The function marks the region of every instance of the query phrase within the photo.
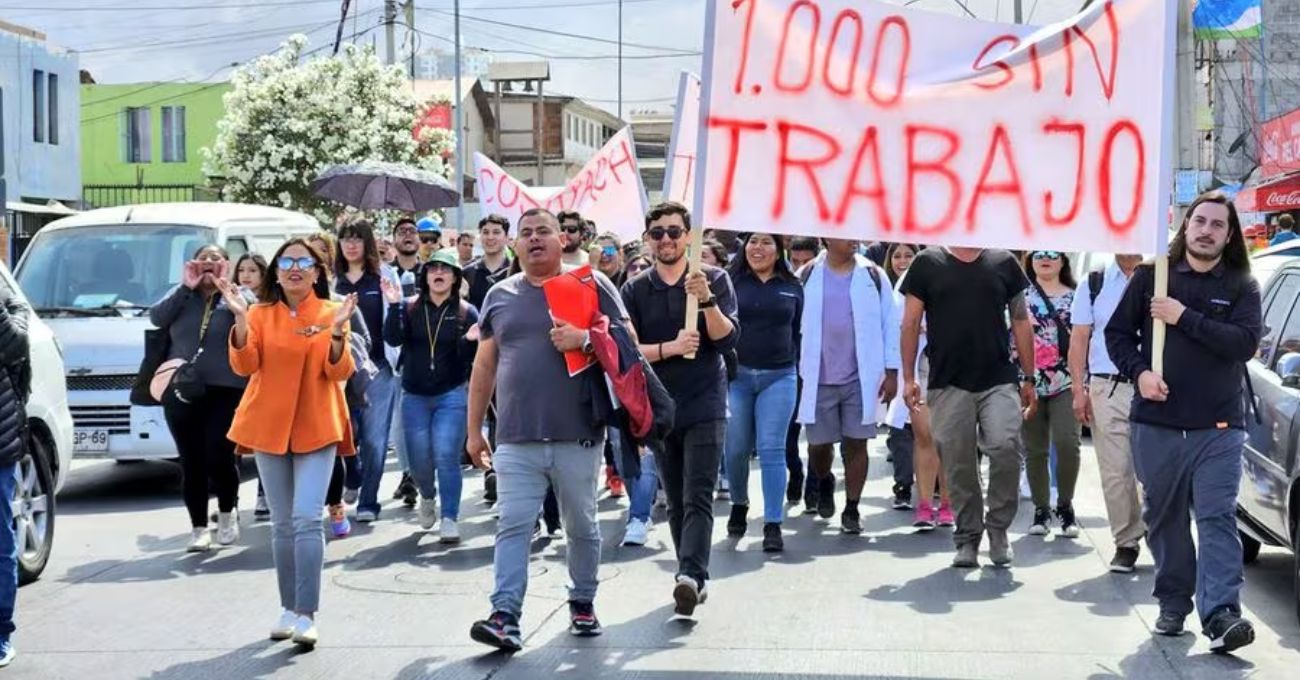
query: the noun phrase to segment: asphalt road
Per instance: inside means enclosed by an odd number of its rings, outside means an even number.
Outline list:
[[[477,501],[463,505],[463,544],[450,548],[419,532],[413,512],[388,505],[380,522],[328,545],[319,648],[308,654],[264,637],[278,612],[267,525],[251,523],[254,483],[241,489],[245,521],[242,545],[200,556],[183,553],[189,533],[174,464],[78,462],[61,497],[54,557],[42,580],[19,591],[16,642],[20,656],[3,676],[52,679],[452,678],[519,679],[603,677],[672,680],[863,677],[945,679],[1295,679],[1300,670],[1300,629],[1295,618],[1291,555],[1269,547],[1247,571],[1244,607],[1257,626],[1258,641],[1235,657],[1212,656],[1203,637],[1153,638],[1149,631],[1158,611],[1151,597],[1151,562],[1145,552],[1137,574],[1126,576],[1106,572],[1112,548],[1090,450],[1086,450],[1077,508],[1085,532],[1076,540],[1025,536],[1032,509],[1023,503],[1013,533],[1014,569],[952,570],[949,532],[913,535],[909,515],[888,508],[889,466],[875,450],[863,510],[864,536],[840,535],[837,523],[796,516],[787,521],[787,552],[775,557],[761,553],[758,519],[743,540],[725,538],[726,505],[718,502],[710,596],[693,623],[671,619],[672,553],[666,525],[656,527],[646,548],[619,547],[626,500],[603,498],[600,504],[605,545],[597,610],[607,632],[601,638],[577,640],[566,633],[564,541],[536,541],[524,621],[525,651],[510,659],[472,643],[467,634],[470,623],[488,612],[494,519]],[[465,498],[478,501],[482,478],[469,472]],[[755,466],[752,497],[759,499]]]

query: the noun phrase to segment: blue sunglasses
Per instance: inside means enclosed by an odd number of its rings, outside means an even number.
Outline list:
[[[307,256],[295,258],[288,256],[281,256],[276,260],[278,269],[288,271],[296,266],[300,270],[306,270],[315,266],[316,261],[313,257]]]
[[[1032,258],[1036,260],[1042,259],[1047,260],[1057,260],[1061,259],[1061,253],[1057,251],[1038,251],[1033,254]]]

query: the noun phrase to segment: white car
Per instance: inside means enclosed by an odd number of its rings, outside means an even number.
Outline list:
[[[29,317],[29,336],[32,371],[32,391],[26,408],[30,435],[29,451],[19,465],[19,480],[13,500],[20,584],[29,583],[39,577],[49,559],[54,535],[56,510],[55,495],[65,481],[70,467],[73,447],[73,423],[68,404],[62,351],[51,329],[33,312]],[[0,261],[0,290],[26,300],[7,267]]]
[[[1262,290],[1266,287],[1274,275],[1283,265],[1300,257],[1300,238],[1258,250],[1251,254],[1251,269]]]

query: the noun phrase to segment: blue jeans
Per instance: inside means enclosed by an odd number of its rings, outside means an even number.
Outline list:
[[[359,449],[357,457],[360,468],[360,477],[358,511],[369,511],[379,514],[378,491],[384,472],[391,425],[400,384],[390,368],[384,368],[373,378],[366,391],[366,405],[361,410],[354,409],[356,427],[353,435],[358,437]],[[358,488],[355,479],[349,479],[349,488]]]
[[[464,384],[438,396],[425,396],[404,392],[401,403],[401,417],[407,449],[411,475],[422,497],[432,499],[440,488],[442,505],[441,517],[453,520],[458,519],[462,486],[461,455],[467,429],[467,388]]]
[[[738,367],[736,379],[729,386],[729,404],[731,418],[726,429],[726,446],[727,470],[732,503],[736,505],[748,505],[749,454],[757,449],[761,469],[764,504],[764,522],[780,523],[783,518],[787,474],[786,459],[786,441],[788,426],[796,405],[797,379],[794,367],[768,370],[748,368],[742,365]]]
[[[659,484],[655,459],[652,453],[647,450],[640,460],[640,475],[634,478],[628,476],[623,469],[623,459],[621,453],[621,438],[617,430],[612,427],[608,429],[607,435],[614,448],[614,459],[617,472],[624,479],[629,499],[628,520],[637,519],[644,521],[649,521],[652,508]]]
[[[0,641],[8,641],[15,628],[13,618],[16,600],[18,573],[18,556],[12,500],[17,484],[18,462],[6,465],[0,465]]]
[[[1240,615],[1240,590],[1244,582],[1242,547],[1236,523],[1236,501],[1242,473],[1242,451],[1246,439],[1244,431],[1233,429],[1184,431],[1134,422],[1130,433],[1135,470],[1144,495],[1143,514],[1148,530],[1147,540],[1156,566],[1154,593],[1162,612],[1185,617],[1192,612],[1193,598],[1203,625],[1223,608]],[[1197,541],[1193,541],[1191,526],[1193,516],[1197,527]]]
[[[321,513],[336,458],[336,445],[332,444],[316,452],[282,455],[257,452],[256,458],[257,467],[266,491],[266,498],[271,514],[273,555],[282,609],[305,614],[318,612],[325,545]]]

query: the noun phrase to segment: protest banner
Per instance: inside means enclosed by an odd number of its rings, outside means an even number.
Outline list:
[[[1171,180],[1175,4],[1162,0],[1110,0],[1095,3],[1070,20],[1042,28],[991,23],[909,9],[871,0],[708,0],[695,207],[698,223],[720,228],[860,239],[990,247],[1162,253]]]
[[[597,154],[585,164],[582,170],[563,187],[536,188],[525,186],[481,153],[474,154],[475,174],[483,214],[497,213],[507,217],[514,226],[522,214],[531,208],[545,208],[554,213],[567,210],[577,210],[585,218],[595,222],[599,231],[613,231],[624,241],[639,240],[644,229],[644,215],[648,208],[631,134],[627,127],[613,136]]]
[[[698,141],[701,82],[697,76],[684,70],[680,75],[672,134],[666,160],[666,167],[663,186],[663,201],[677,201],[690,208],[694,203],[695,161]]]

